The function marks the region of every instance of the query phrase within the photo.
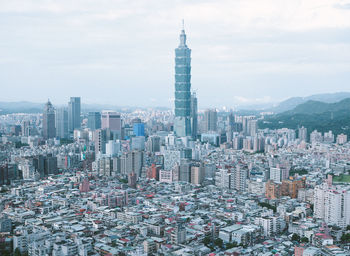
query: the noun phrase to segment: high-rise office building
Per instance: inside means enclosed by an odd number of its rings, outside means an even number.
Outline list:
[[[250,119],[252,120],[248,120],[248,135],[252,136],[252,137],[256,136],[258,129],[258,121],[254,119]]]
[[[196,94],[194,91],[191,96],[191,127],[192,129],[191,134],[193,139],[195,139],[197,138],[198,128],[198,104]]]
[[[298,138],[302,141],[308,142],[307,141],[307,127],[306,129],[303,125],[300,129],[299,127],[298,134]]]
[[[235,121],[235,120],[232,110],[231,110],[229,115],[228,118],[228,125],[231,129],[232,130],[234,129]]]
[[[105,154],[106,152],[106,143],[108,139],[107,133],[105,129],[98,129],[94,131],[94,135],[95,149],[95,154]]]
[[[211,131],[216,131],[217,129],[217,113],[215,109],[211,110],[212,109],[209,109],[205,111],[204,116],[205,127],[204,127],[206,132]]]
[[[109,129],[113,135],[113,139],[120,139],[121,137],[122,123],[121,119],[121,115],[114,111],[104,111],[102,112],[101,123],[101,128],[104,129]]]
[[[179,181],[191,182],[191,161],[187,159],[181,159],[180,164],[179,177]]]
[[[89,129],[93,131],[101,128],[101,113],[99,112],[89,112],[88,115],[88,125],[87,125]]]
[[[62,139],[68,138],[68,112],[66,108],[62,107],[58,108],[56,108],[55,115],[56,134],[56,136]]]
[[[53,106],[49,100],[48,101],[45,105],[43,115],[43,121],[42,130],[43,138],[46,139],[54,138],[56,136],[55,119],[55,111]]]
[[[253,135],[251,134],[253,133],[254,133],[255,127],[257,132],[257,126],[255,126],[255,116],[243,116],[242,118],[241,116],[242,127],[243,135],[249,136],[256,136],[253,134]],[[252,131],[253,129],[253,132],[251,132]]]
[[[131,149],[134,150],[144,150],[145,148],[145,137],[143,136],[136,136],[131,138]]]
[[[31,121],[23,121],[21,125],[21,132],[22,136],[30,136],[31,134],[32,126],[30,122]]]
[[[154,153],[155,152],[159,152],[160,150],[160,137],[156,135],[153,135],[149,137],[147,143],[147,150]]]
[[[70,134],[73,134],[75,128],[76,129],[80,129],[81,127],[81,101],[80,97],[71,97],[69,102],[68,105],[68,130]]]
[[[133,132],[135,136],[145,136],[145,127],[144,123],[140,123],[142,122],[138,123],[134,123],[133,126]]]
[[[180,36],[180,45],[175,50],[175,111],[174,130],[177,136],[183,137],[184,136],[191,136],[191,81],[191,49],[188,48],[186,44],[186,35],[183,27]]]
[[[126,176],[133,172],[136,174],[136,178],[141,176],[141,171],[143,166],[144,160],[144,156],[143,151],[129,151],[121,156],[121,174],[125,176]]]
[[[204,164],[200,164],[196,166],[191,166],[191,183],[198,185],[202,184],[204,180],[205,174]]]
[[[106,155],[110,157],[114,157],[119,155],[121,151],[121,144],[119,140],[116,141],[110,140],[106,143],[105,149],[106,147]]]

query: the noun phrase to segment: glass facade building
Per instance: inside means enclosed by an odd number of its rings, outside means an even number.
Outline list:
[[[52,138],[54,138],[56,135],[55,120],[55,111],[53,106],[49,100],[48,101],[45,105],[43,114],[42,129],[43,138],[46,140]]]
[[[145,136],[145,124],[143,123],[135,123],[133,126],[133,131],[135,136]]]
[[[81,127],[81,102],[80,97],[71,97],[69,102],[68,105],[68,130],[70,134],[74,134],[73,133],[75,129],[80,129]]]
[[[92,130],[93,131],[101,128],[101,113],[99,112],[89,112],[88,115],[88,128]]]
[[[57,108],[55,114],[56,122],[55,120],[56,130],[56,136],[60,138],[60,139],[64,139],[68,138],[68,112],[66,108],[64,107],[59,107],[61,108]]]
[[[183,28],[180,35],[180,45],[175,50],[175,111],[174,130],[177,136],[183,137],[184,136],[191,136],[191,49],[188,48],[186,44],[186,34]]]
[[[195,140],[197,139],[198,127],[198,104],[196,94],[194,91],[191,96],[191,126],[192,130],[191,134],[193,139]]]

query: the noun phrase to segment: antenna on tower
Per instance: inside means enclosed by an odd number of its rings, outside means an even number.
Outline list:
[[[182,19],[182,30],[184,30],[184,19]]]

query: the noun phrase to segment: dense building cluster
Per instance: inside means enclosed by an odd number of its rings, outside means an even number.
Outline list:
[[[186,44],[186,36],[183,29],[180,38],[180,46],[176,50],[175,114],[171,110],[99,111],[90,112],[81,108],[81,98],[71,97],[67,108],[47,102],[41,114],[9,114],[0,116],[0,255],[59,256],[118,255],[301,255],[350,255],[350,145],[345,134],[322,133],[301,127],[295,130],[285,128],[276,130],[260,129],[258,125],[263,115],[240,115],[231,111],[220,111],[213,109],[198,111],[196,94],[190,91],[190,50]]]

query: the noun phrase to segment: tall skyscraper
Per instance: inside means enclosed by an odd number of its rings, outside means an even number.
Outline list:
[[[134,123],[133,126],[133,132],[135,136],[145,136],[145,124],[143,123]]]
[[[105,154],[106,152],[106,144],[108,137],[107,139],[107,134],[105,129],[98,129],[94,131],[94,135],[95,149],[95,154]]]
[[[307,127],[306,129],[303,125],[302,127],[298,129],[298,138],[302,141],[308,142],[307,141]]]
[[[205,175],[205,171],[203,163],[199,164],[196,165],[192,166],[191,167],[191,183],[198,185],[203,183]]]
[[[212,109],[209,109],[205,111],[204,116],[205,126],[205,130],[206,132],[211,131],[216,131],[217,129],[217,113],[215,109],[211,110]]]
[[[56,134],[59,138],[68,138],[68,112],[66,108],[62,107],[60,108],[56,108],[55,115]]]
[[[191,81],[191,49],[188,48],[186,44],[186,35],[183,26],[180,36],[180,45],[175,50],[175,111],[174,130],[177,136],[183,137],[184,136],[191,136]]]
[[[121,137],[122,123],[121,119],[121,115],[116,112],[112,111],[103,111],[102,113],[101,124],[101,128],[104,129],[109,129],[111,132],[113,136],[113,139],[120,139]]]
[[[191,164],[190,160],[186,159],[181,159],[180,163],[179,180],[180,181],[192,182],[191,181]]]
[[[256,136],[258,129],[258,121],[254,119],[250,120],[248,120],[248,135],[252,136],[252,137]]]
[[[101,113],[99,112],[89,112],[88,115],[88,128],[93,131],[101,128]]]
[[[31,134],[31,125],[30,121],[23,121],[21,125],[21,128],[22,136],[30,136]]]
[[[81,112],[81,101],[80,97],[71,97],[69,102],[68,105],[68,129],[70,134],[74,133],[74,129],[78,129],[81,128],[81,116],[80,118]]]
[[[133,172],[135,173],[137,177],[140,177],[144,161],[144,155],[143,151],[129,151],[121,156],[121,174],[126,176]]]
[[[43,115],[43,121],[42,130],[43,138],[46,139],[54,138],[56,136],[55,121],[55,113],[54,108],[50,101],[48,99],[48,101],[45,105]]]
[[[192,129],[191,134],[193,139],[195,139],[197,138],[198,126],[198,104],[196,94],[194,91],[191,96],[191,127]]]
[[[153,136],[148,137],[147,146],[147,150],[154,153],[155,152],[159,152],[160,150],[160,137],[155,135],[151,135]]]

